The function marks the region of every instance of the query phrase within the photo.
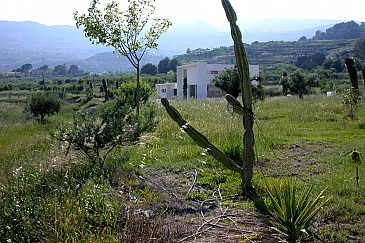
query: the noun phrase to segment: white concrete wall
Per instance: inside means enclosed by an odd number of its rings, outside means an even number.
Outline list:
[[[259,76],[259,65],[249,65],[249,69],[250,77]]]
[[[157,91],[158,97],[161,98],[165,97],[166,98],[170,98],[174,96],[174,89],[178,88],[176,83],[166,83],[164,84],[156,84],[155,87]],[[166,90],[166,92],[162,92],[162,90]]]
[[[190,85],[196,85],[196,97],[195,98],[199,99],[203,99],[207,98],[207,87],[211,84],[211,80],[218,74],[226,69],[233,68],[234,65],[220,64],[208,64],[205,62],[198,62],[200,63],[195,63],[181,66],[177,67],[177,94],[179,98],[183,98],[183,86],[184,70],[187,70],[188,92],[187,97],[195,96],[194,94],[190,94]],[[259,65],[249,65],[250,73],[251,77],[259,75]]]

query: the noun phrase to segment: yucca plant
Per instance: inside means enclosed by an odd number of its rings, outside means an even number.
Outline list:
[[[266,203],[263,199],[256,197],[254,200],[256,207],[264,213],[270,216],[267,220],[270,225],[282,235],[282,242],[295,243],[300,242],[304,242],[312,240],[317,240],[322,241],[319,236],[310,229],[319,211],[332,197],[327,198],[324,202],[320,202],[327,188],[321,191],[313,201],[311,195],[313,187],[311,186],[306,186],[303,188],[298,188],[295,182],[290,180],[278,184],[280,185],[274,184],[268,185],[266,189],[270,203]]]

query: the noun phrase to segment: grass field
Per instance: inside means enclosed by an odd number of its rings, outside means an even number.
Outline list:
[[[230,242],[269,242],[273,234],[260,219],[251,202],[240,198],[240,179],[238,175],[225,169],[186,136],[159,105],[159,125],[154,133],[145,135],[136,146],[116,149],[107,159],[104,178],[92,176],[86,157],[74,150],[65,156],[64,146],[50,136],[60,124],[70,122],[73,110],[79,105],[64,103],[61,113],[48,119],[48,124],[40,124],[26,118],[23,112],[25,104],[23,96],[12,96],[8,95],[1,96],[0,117],[0,194],[1,198],[0,242],[179,242],[190,242],[197,238],[198,242],[222,242],[222,235]],[[315,195],[328,186],[325,197],[335,197],[321,211],[314,228],[324,231],[325,242],[365,242],[365,207],[364,203],[365,183],[365,163],[355,163],[351,156],[353,151],[364,154],[365,134],[365,107],[361,106],[357,109],[353,120],[346,119],[346,111],[342,104],[340,95],[329,97],[316,95],[306,97],[302,100],[295,97],[274,97],[255,104],[254,111],[256,118],[254,127],[256,160],[255,164],[254,185],[258,194],[264,195],[264,186],[290,177],[302,185],[313,185]],[[235,154],[242,149],[242,120],[226,110],[225,100],[171,100],[171,104],[176,107],[190,124],[205,135],[214,144],[228,154]],[[218,224],[210,224],[210,229],[195,235],[211,219],[222,219]],[[219,217],[230,211],[231,217]]]

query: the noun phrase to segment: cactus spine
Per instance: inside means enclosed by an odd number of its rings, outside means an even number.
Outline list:
[[[253,168],[253,164],[255,157],[253,148],[254,142],[253,126],[254,118],[252,110],[252,95],[251,84],[249,78],[249,67],[245,49],[242,40],[242,35],[236,23],[237,19],[235,11],[228,0],[222,0],[222,4],[231,27],[231,35],[234,42],[234,48],[236,59],[236,66],[237,66],[240,78],[240,85],[242,92],[242,99],[243,105],[235,98],[231,95],[226,95],[226,100],[232,105],[235,112],[242,116],[243,120],[244,133],[243,140],[244,146],[243,155],[243,164],[241,167],[234,161],[229,158],[221,151],[208,141],[206,137],[191,126],[187,122],[175,108],[171,106],[166,98],[162,98],[161,101],[168,114],[187,134],[198,145],[206,149],[208,153],[227,167],[227,168],[240,174],[242,181],[242,188],[244,196],[251,196],[254,191],[252,186]]]

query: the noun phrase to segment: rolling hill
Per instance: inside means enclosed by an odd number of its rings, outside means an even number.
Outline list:
[[[89,72],[116,72],[133,70],[126,59],[113,54],[113,49],[102,46],[92,45],[84,35],[82,31],[72,26],[47,26],[32,22],[16,22],[0,21],[0,72],[7,72],[17,68],[26,63],[30,63],[36,68],[46,64],[52,67],[66,63],[66,65],[77,64],[83,70]],[[158,40],[159,46],[154,55],[148,55],[143,58],[144,63],[151,62],[156,64],[166,56],[170,57],[186,53],[187,49],[205,48],[212,49],[223,46],[232,46],[232,41],[227,26],[212,26],[201,21],[188,23],[176,23]],[[340,21],[332,20],[303,20],[273,19],[271,20],[250,21],[240,22],[244,42],[248,43],[257,42],[280,41],[297,41],[301,36],[313,37],[318,29],[322,31]]]

